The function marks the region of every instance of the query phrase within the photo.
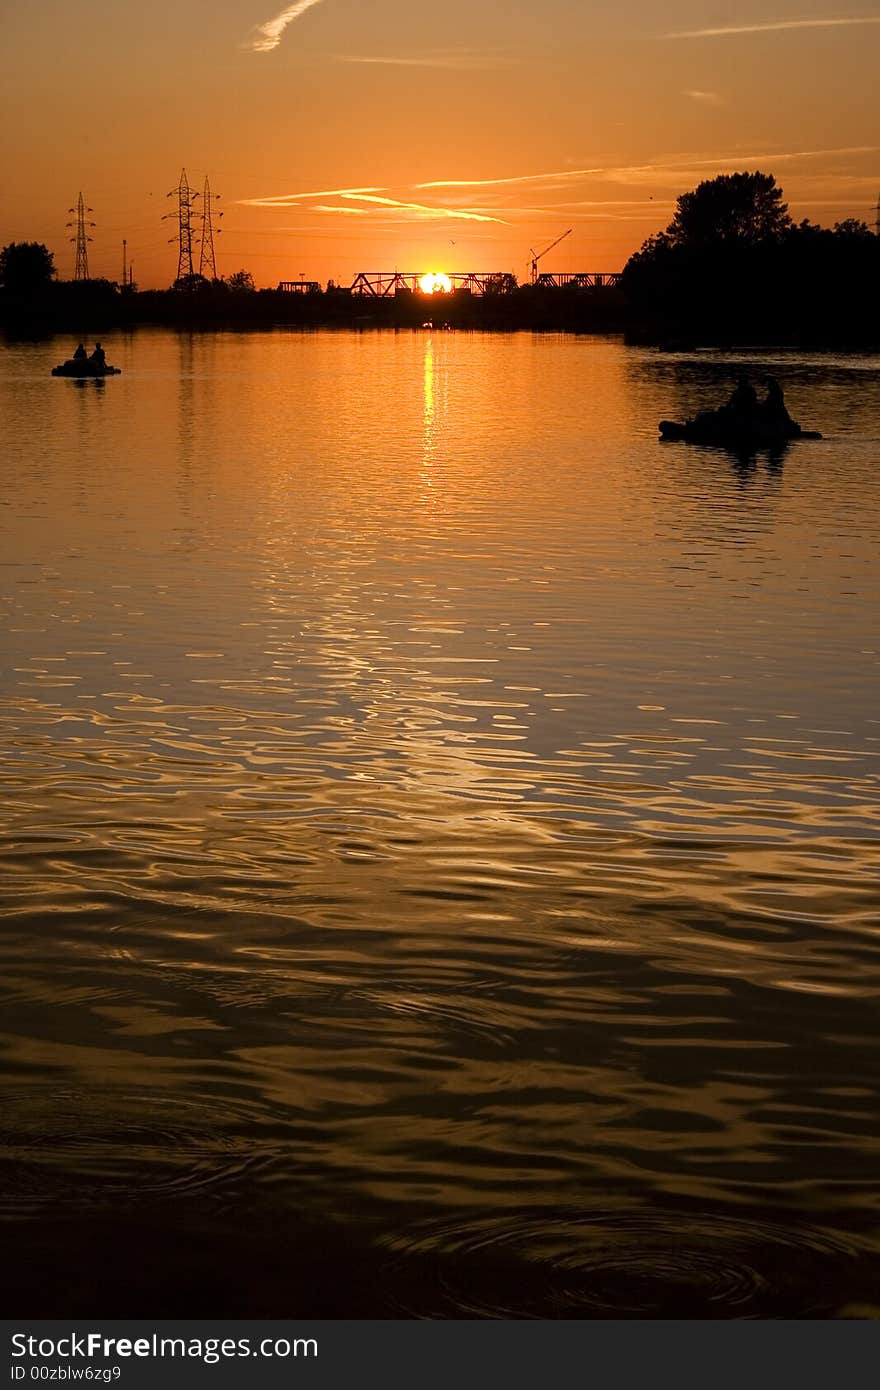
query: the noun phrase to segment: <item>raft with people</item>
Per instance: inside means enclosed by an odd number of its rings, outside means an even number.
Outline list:
[[[52,369],[52,376],[79,378],[102,378],[106,376],[122,374],[120,369],[106,363],[105,351],[100,343],[96,343],[94,351],[89,355],[81,342],[71,358]]]
[[[741,377],[727,404],[714,410],[704,410],[685,422],[659,421],[660,441],[679,441],[732,448],[739,450],[772,447],[794,440],[818,440],[823,437],[819,432],[804,430],[790,415],[785,404],[782,388],[774,377],[768,380],[765,400],[759,400],[756,391],[746,377]]]

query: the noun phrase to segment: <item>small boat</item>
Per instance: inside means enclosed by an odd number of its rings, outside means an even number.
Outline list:
[[[777,447],[794,440],[821,440],[820,432],[804,430],[793,421],[789,424],[756,420],[735,420],[723,412],[706,412],[696,418],[682,423],[665,420],[659,421],[660,441],[675,441],[718,446],[740,450],[753,450]]]
[[[80,378],[102,378],[106,376],[121,374],[121,370],[108,364],[101,364],[93,363],[89,360],[79,361],[69,359],[63,363],[53,368],[51,374],[57,377]]]

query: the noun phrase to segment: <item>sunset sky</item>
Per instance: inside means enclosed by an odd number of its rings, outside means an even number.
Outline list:
[[[183,165],[198,189],[208,173],[224,214],[216,252],[221,275],[247,267],[261,286],[300,276],[349,284],[358,270],[510,270],[525,279],[529,250],[574,227],[543,269],[616,271],[649,234],[669,223],[676,195],[720,171],[756,167],[777,174],[793,214],[829,224],[851,215],[871,221],[880,186],[880,9],[822,0],[670,0],[663,6],[643,0],[450,0],[437,8],[390,0],[165,0],[121,0],[86,11],[63,0],[0,1],[0,145],[4,172],[0,240],[45,240],[65,278],[73,273],[74,253],[65,224],[80,188],[94,210],[90,273],[120,278],[123,236],[141,288],[167,286],[176,275],[175,224],[162,221]]]

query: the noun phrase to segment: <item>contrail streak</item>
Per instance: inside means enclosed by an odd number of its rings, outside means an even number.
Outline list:
[[[702,166],[710,167],[720,164],[737,163],[741,165],[758,160],[790,160],[839,155],[873,153],[877,147],[863,146],[789,152],[772,152],[759,154],[738,152],[728,155],[715,155],[710,158],[681,155],[668,156],[648,164],[633,166],[602,166],[544,173],[486,179],[438,180],[414,185],[414,189],[489,187],[544,182],[576,180],[591,176],[603,176],[613,178],[622,174],[670,172]],[[711,94],[701,93],[704,98]]]
[[[319,0],[297,0],[277,16],[257,26],[247,46],[254,52],[269,52],[277,47],[287,26],[299,18],[308,10],[321,1]]]
[[[590,168],[588,169],[572,169],[550,173],[534,174],[487,179],[455,180],[444,180],[421,183],[414,186],[418,189],[464,187],[479,187],[530,182],[545,180],[570,179],[582,176],[605,173],[604,168]]]
[[[336,55],[336,61],[356,65],[379,65],[469,71],[492,69],[507,65],[510,60],[503,55],[473,51],[447,51],[424,54],[400,55],[367,55],[345,54]]]
[[[504,219],[465,210],[455,210],[439,207],[432,207],[413,202],[407,202],[383,197],[352,193],[342,193],[342,197],[356,201],[365,202],[416,212],[434,217],[476,221],[487,223],[500,223],[507,225]]]
[[[386,207],[427,217],[467,220],[508,225],[503,218],[464,209],[452,209],[428,206],[418,203],[380,196],[381,188],[355,188],[317,191],[237,200],[239,205],[279,210],[288,207],[302,206],[305,200],[332,197],[338,197],[347,201],[374,204],[373,210]],[[365,212],[367,209],[355,209],[340,207],[332,210],[343,212]],[[320,210],[325,211],[331,210],[324,205]]]
[[[275,206],[280,207],[297,205],[300,200],[331,197],[353,194],[379,193],[385,190],[380,186],[376,187],[350,188],[292,193],[284,195],[274,195],[261,198],[243,199],[237,200],[240,204],[255,206],[268,207]]]
[[[750,35],[758,33],[880,24],[880,16],[866,16],[862,17],[849,17],[760,22],[748,25],[717,27],[667,33],[659,37],[666,39],[701,38],[708,37]]]
[[[696,101],[707,105],[720,106],[724,104],[723,100],[718,94],[714,92],[695,89],[685,89],[682,94]]]

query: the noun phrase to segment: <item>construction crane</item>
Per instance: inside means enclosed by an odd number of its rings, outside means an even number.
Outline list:
[[[530,247],[530,254],[531,258],[530,267],[530,274],[531,284],[535,284],[537,280],[538,272],[537,268],[539,260],[568,236],[572,233],[573,228],[569,228],[539,252]]]

